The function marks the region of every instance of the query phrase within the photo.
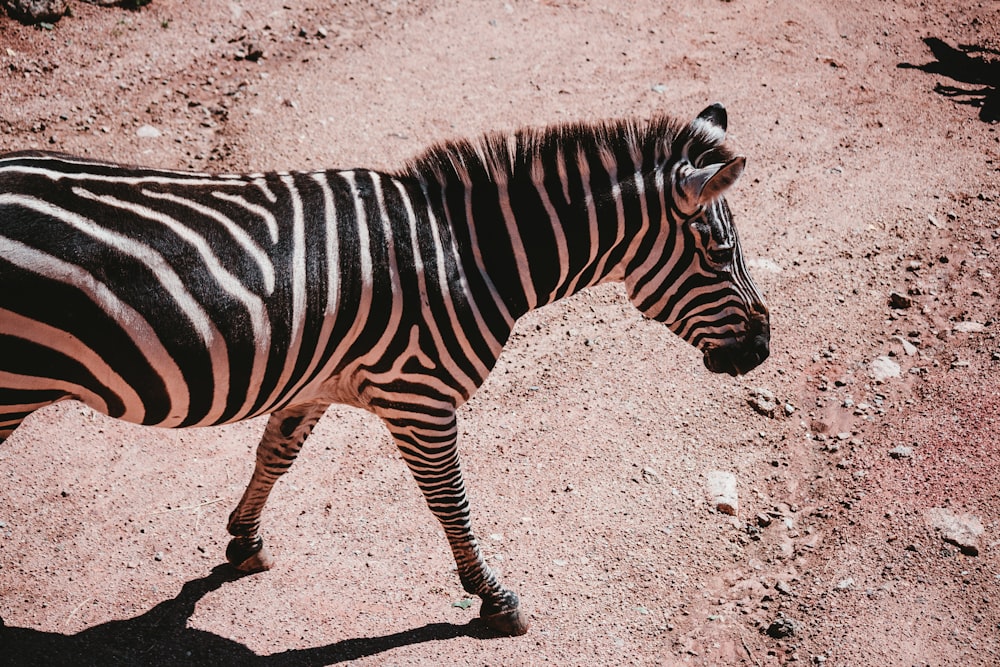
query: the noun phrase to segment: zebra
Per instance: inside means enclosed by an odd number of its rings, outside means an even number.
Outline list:
[[[702,352],[704,366],[713,373],[744,374],[769,356],[769,315],[762,296],[749,275],[724,194],[744,171],[745,159],[726,148],[727,112],[716,102],[686,124],[668,116],[558,125],[438,143],[393,172],[361,169],[222,175],[133,167],[45,152],[15,152],[0,157],[0,443],[35,409],[73,398],[106,415],[140,424],[176,427],[218,425],[269,414],[251,479],[228,521],[227,561],[240,573],[262,572],[274,564],[261,536],[262,511],[275,482],[289,469],[314,426],[331,403],[362,407],[382,419],[450,544],[464,590],[481,598],[480,618],[503,635],[522,635],[529,627],[517,597],[484,562],[474,532],[458,454],[456,409],[471,397],[493,367],[518,317],[597,283],[623,282],[628,297],[645,317],[658,321]]]

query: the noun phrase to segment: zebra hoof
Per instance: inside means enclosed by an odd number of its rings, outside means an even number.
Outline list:
[[[484,602],[480,611],[480,617],[483,623],[496,632],[509,636],[518,636],[523,635],[528,631],[530,623],[526,617],[521,612],[517,595],[508,592],[506,603],[501,607]]]
[[[263,544],[262,540],[258,539],[248,542],[237,538],[230,541],[226,551],[226,557],[231,566],[241,573],[250,574],[265,571],[272,568],[274,560],[269,551]]]

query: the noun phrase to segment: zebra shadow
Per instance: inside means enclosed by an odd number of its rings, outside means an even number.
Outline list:
[[[994,123],[1000,121],[1000,59],[991,59],[981,56],[973,56],[969,54],[988,54],[1000,57],[1000,51],[993,49],[971,45],[959,45],[957,49],[939,38],[929,37],[923,40],[937,60],[923,65],[916,65],[908,63],[899,63],[897,67],[917,69],[930,73],[943,75],[957,82],[974,86],[970,88],[937,83],[934,90],[939,94],[955,99],[957,103],[981,108],[978,116],[983,122]]]
[[[187,582],[176,597],[162,602],[143,614],[131,619],[107,622],[72,635],[5,626],[0,622],[0,665],[15,667],[34,665],[61,667],[92,665],[120,665],[277,667],[330,665],[359,659],[404,646],[465,636],[480,639],[498,637],[476,619],[465,625],[436,623],[380,637],[348,639],[324,646],[292,650],[270,655],[258,655],[245,645],[209,632],[187,627],[187,621],[194,612],[196,604],[204,595],[241,576],[226,565],[219,565],[207,576]]]

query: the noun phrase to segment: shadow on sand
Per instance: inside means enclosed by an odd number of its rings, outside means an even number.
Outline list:
[[[476,619],[465,625],[437,623],[381,637],[348,639],[329,645],[304,649],[295,649],[267,656],[258,655],[244,645],[209,632],[187,627],[187,621],[194,612],[196,603],[206,594],[239,577],[229,566],[219,565],[207,576],[187,582],[175,598],[163,601],[142,615],[128,620],[108,622],[71,635],[14,627],[0,627],[0,665],[20,666],[35,665],[55,666],[108,665],[200,665],[254,667],[314,666],[340,663],[374,655],[404,646],[465,636],[482,640],[499,636]]]
[[[957,82],[973,86],[969,88],[939,83],[935,87],[935,92],[954,99],[958,103],[981,108],[979,116],[982,121],[992,123],[1000,121],[1000,59],[988,59],[982,56],[973,56],[969,54],[988,54],[1000,57],[1000,51],[972,45],[960,45],[956,48],[937,38],[929,37],[923,40],[937,60],[923,65],[915,65],[908,63],[900,63],[897,67],[917,69],[930,73],[943,75]]]

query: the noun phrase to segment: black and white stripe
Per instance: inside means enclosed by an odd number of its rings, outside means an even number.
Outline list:
[[[723,193],[741,173],[744,161],[724,148],[726,117],[721,105],[712,105],[687,126],[663,117],[647,121],[563,126],[438,145],[397,173],[359,170],[219,176],[125,167],[40,152],[0,155],[0,442],[10,436],[28,413],[59,400],[75,398],[104,413],[138,423],[172,427],[220,424],[270,413],[253,478],[230,520],[229,561],[244,571],[267,569],[271,562],[260,536],[261,513],[274,481],[290,466],[311,429],[332,402],[364,407],[383,418],[432,510],[444,526],[466,589],[483,597],[483,618],[505,633],[526,631],[515,594],[503,588],[478,554],[457,453],[455,410],[483,383],[519,316],[600,281],[623,281],[636,307],[703,351],[708,369],[735,374],[748,371],[768,356],[768,312],[746,269]]]

